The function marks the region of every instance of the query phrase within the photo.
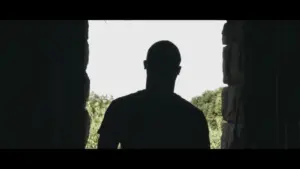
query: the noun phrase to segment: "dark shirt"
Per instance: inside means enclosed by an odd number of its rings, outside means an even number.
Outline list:
[[[99,130],[100,137],[98,148],[116,148],[119,142],[123,148],[133,148],[137,149],[144,148],[202,148],[209,149],[210,147],[208,125],[207,127],[207,122],[202,112],[190,103],[175,94],[157,94],[145,90],[119,98],[113,101],[106,112],[101,126]]]

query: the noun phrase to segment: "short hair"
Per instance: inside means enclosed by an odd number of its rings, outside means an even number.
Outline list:
[[[158,65],[156,66],[162,65],[168,67],[175,67],[180,65],[181,60],[181,56],[179,50],[176,45],[171,42],[166,40],[162,40],[155,43],[149,48],[147,55],[147,61],[149,65]]]

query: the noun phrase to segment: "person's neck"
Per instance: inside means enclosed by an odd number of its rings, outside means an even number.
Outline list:
[[[162,93],[169,94],[174,93],[174,85],[170,84],[161,83],[157,82],[159,83],[156,82],[156,83],[151,82],[151,83],[147,81],[146,86],[146,90],[154,93]]]

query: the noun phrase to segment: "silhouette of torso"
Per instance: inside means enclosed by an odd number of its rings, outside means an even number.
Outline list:
[[[105,115],[103,122],[99,131],[101,136],[101,132],[105,132],[110,131],[122,145],[122,148],[209,148],[209,140],[207,123],[203,113],[191,104],[176,94],[157,94],[145,90],[114,100]]]

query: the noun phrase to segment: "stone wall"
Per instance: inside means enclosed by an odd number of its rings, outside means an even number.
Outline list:
[[[33,21],[19,20],[6,20],[0,22],[1,51],[0,49],[2,69],[2,97],[6,102],[2,102],[0,117],[0,130],[1,135],[0,144],[0,148],[84,148],[87,131],[88,114],[85,111],[85,101],[89,92],[89,80],[85,71],[88,59],[87,45],[88,31],[88,21],[73,20],[67,21],[61,20],[57,21],[53,20]]]
[[[1,92],[0,131],[1,135],[0,148],[84,148],[88,129],[89,118],[84,105],[89,92],[89,79],[85,71],[88,61],[88,21],[73,20],[69,21],[51,21],[1,20],[0,24],[1,58]],[[298,109],[300,90],[298,90],[300,84],[297,79],[299,70],[298,59],[300,55],[299,45],[300,41],[300,21],[262,20],[238,21],[228,20],[223,32],[223,42],[226,46],[224,50],[224,83],[228,84],[227,93],[223,95],[224,99],[223,112],[225,121],[236,123],[237,118],[240,125],[237,131],[237,136],[234,140],[237,144],[231,147],[224,143],[222,148],[300,148],[299,120],[300,113]],[[226,138],[232,138],[232,131],[229,126],[229,133],[223,132],[226,144]]]
[[[278,32],[277,27],[281,24],[276,21],[240,20],[228,20],[223,29],[223,42],[224,46],[223,63],[224,83],[229,85],[225,89],[223,99],[225,99],[224,104],[227,109],[223,109],[224,123],[223,142],[227,142],[232,139],[232,143],[222,144],[228,146],[223,148],[275,148],[279,146],[277,143],[278,137],[277,133],[279,124],[278,121],[279,118],[276,114],[276,74],[274,73],[276,62],[276,54],[274,48],[280,48],[281,46],[276,46],[276,42],[280,41],[277,34]],[[227,130],[225,129],[234,126],[235,130]]]
[[[227,21],[224,26],[222,34],[222,40],[224,45],[223,52],[223,82],[228,85],[228,86],[223,89],[222,96],[222,113],[224,121],[222,124],[222,128],[221,149],[227,149],[232,148],[233,144],[238,144],[236,143],[240,140],[239,136],[244,125],[242,118],[236,118],[239,117],[243,117],[243,113],[242,106],[243,103],[242,92],[244,86],[244,82],[245,74],[244,76],[245,61],[245,57],[242,50],[243,42],[243,27],[244,21]]]
[[[234,117],[237,112],[241,128],[238,128],[237,133],[240,137],[236,137],[235,140],[240,143],[234,148],[299,148],[300,141],[299,122],[299,113],[297,104],[300,92],[298,92],[299,84],[295,79],[298,75],[299,69],[298,62],[296,60],[300,55],[299,45],[300,43],[300,22],[295,20],[252,20],[236,21],[228,20],[223,31],[223,43],[227,45],[224,49],[224,53],[229,53],[223,56],[223,61],[224,83],[229,85],[225,90],[231,90],[233,94],[224,94],[225,100],[223,106],[227,108],[223,110],[224,120],[232,120],[229,114],[235,110]],[[226,132],[226,127],[227,123],[224,123],[224,138],[232,137],[232,132]],[[237,86],[241,87],[240,97],[234,97],[231,95],[236,95]],[[242,59],[231,59],[236,57],[240,55]],[[228,52],[228,47],[232,47],[232,52]],[[229,141],[223,138],[224,143]],[[227,146],[222,148],[231,148]]]

